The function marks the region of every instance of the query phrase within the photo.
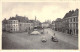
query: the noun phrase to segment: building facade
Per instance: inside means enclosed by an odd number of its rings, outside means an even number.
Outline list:
[[[7,20],[7,22],[4,26],[6,31],[11,32],[22,32],[26,31],[27,32],[33,29],[34,28],[34,24],[33,26],[34,22],[30,22],[30,20],[28,20],[28,18],[16,15],[15,17],[11,17],[11,18]]]
[[[38,19],[37,21],[35,16],[35,19],[36,20],[30,20],[26,17],[16,15],[15,17],[11,17],[7,20],[3,20],[2,24],[3,22],[2,26],[3,24],[3,30],[10,32],[25,32],[23,31],[28,32],[34,31],[33,30],[36,25],[37,27],[41,25],[40,21]],[[7,23],[4,22],[8,21],[7,22]]]
[[[46,28],[50,26],[49,25],[48,23],[42,23],[42,28]]]
[[[62,32],[67,33],[68,33],[69,29],[69,18],[63,18],[62,21]]]
[[[33,28],[33,23],[24,23],[20,22],[19,24],[19,28],[20,32],[22,32],[26,31],[27,32],[33,30],[34,26]]]
[[[77,9],[74,11],[75,10],[70,11],[64,15],[66,16],[63,17],[63,19],[57,18],[54,24],[55,24],[55,29],[56,31],[60,31],[71,35],[78,35],[78,19],[79,9]],[[53,27],[54,27],[54,26],[53,25]]]
[[[79,10],[77,8],[72,15],[73,16],[69,17],[69,34],[76,35],[78,35],[78,16]]]
[[[57,18],[55,22],[55,30],[57,31],[61,31],[62,29],[61,30],[62,26],[62,19],[61,18]]]
[[[18,20],[7,20],[6,29],[6,31],[13,32],[18,32],[19,30],[19,24]]]

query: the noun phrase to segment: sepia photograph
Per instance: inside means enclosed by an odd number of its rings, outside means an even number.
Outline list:
[[[80,3],[74,2],[2,2],[2,50],[9,49],[9,50],[12,49],[38,49],[36,50],[43,49],[52,49],[50,50],[58,49],[65,50],[63,49],[68,50],[78,50],[79,48],[78,41],[79,35],[78,37],[79,33],[78,23],[79,19],[79,11],[78,4]]]

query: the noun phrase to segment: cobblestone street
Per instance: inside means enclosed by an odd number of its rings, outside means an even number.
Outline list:
[[[49,29],[44,29],[44,34],[36,35],[30,35],[26,32],[20,33],[3,33],[3,34],[2,37],[3,35],[2,42],[2,48],[5,49],[78,49],[78,38],[76,37],[71,36],[57,31],[52,30],[48,28]],[[53,42],[51,41],[51,37],[55,32],[55,35],[57,38],[59,42]],[[47,40],[48,41],[44,43],[41,41],[43,36],[45,36]]]

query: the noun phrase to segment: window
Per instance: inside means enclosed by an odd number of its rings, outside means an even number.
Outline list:
[[[75,22],[75,17],[73,21]]]
[[[78,27],[78,23],[76,23],[76,27]]]
[[[76,33],[78,34],[78,29],[76,29]]]
[[[11,21],[11,25],[13,22],[14,21]]]
[[[15,21],[14,22],[15,24]]]
[[[11,28],[11,30],[12,30],[12,29]]]
[[[72,22],[72,19],[69,21]]]

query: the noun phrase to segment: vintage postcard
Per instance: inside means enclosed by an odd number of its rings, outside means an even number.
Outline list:
[[[5,1],[1,1],[2,7],[2,35],[2,50],[18,50],[16,49],[21,50],[34,50],[32,49],[37,50],[79,50],[79,10],[80,12],[79,5],[80,5],[78,1],[77,0],[73,1],[64,1],[66,0],[58,1],[59,0],[55,1],[42,1],[38,0],[40,1],[28,1],[24,2],[23,0],[23,2],[17,1],[18,2],[11,1],[9,2]]]

